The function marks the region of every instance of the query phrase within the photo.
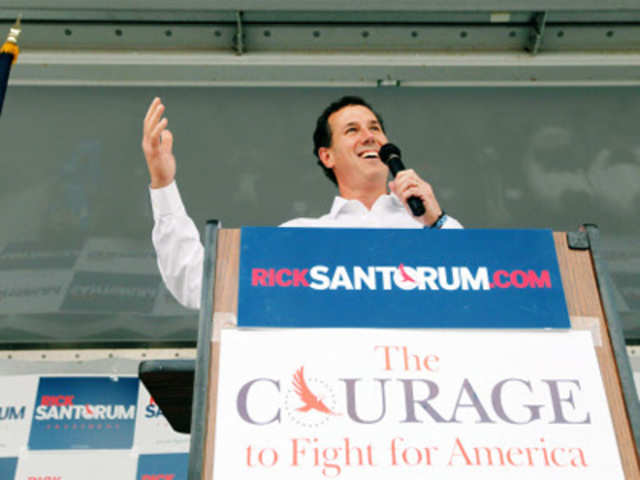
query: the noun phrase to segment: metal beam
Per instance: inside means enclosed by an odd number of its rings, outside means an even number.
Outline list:
[[[254,11],[338,11],[342,12],[379,11],[450,11],[532,11],[532,1],[526,0],[395,0],[391,7],[388,0],[205,0],[189,0],[180,4],[180,10]],[[105,3],[98,0],[57,0],[54,7],[49,0],[0,0],[0,9],[45,10],[61,10],[90,9],[107,11],[122,10],[154,11],[167,10],[176,10],[175,0],[115,0]],[[600,0],[539,0],[534,4],[537,11],[595,11],[638,10],[638,0],[608,0],[604,3]]]
[[[241,55],[244,53],[245,49],[244,45],[245,35],[243,27],[243,13],[240,11],[236,11],[236,30],[233,37],[233,42],[235,51],[237,55]]]
[[[343,24],[361,23],[388,24],[415,24],[419,23],[440,24],[449,24],[492,23],[493,10],[487,11],[478,10],[460,11],[378,11],[365,9],[358,11],[294,11],[284,10],[262,11],[254,10],[244,11],[244,23],[265,22],[278,24],[293,23],[320,23]],[[226,10],[201,10],[187,8],[181,9],[142,10],[132,9],[93,9],[89,8],[67,9],[30,9],[20,8],[0,9],[0,20],[12,24],[21,12],[28,23],[45,22],[110,22],[150,24],[161,22],[176,24],[188,22],[197,23],[234,22],[236,11]],[[548,11],[548,23],[558,22],[569,23],[603,23],[612,22],[621,23],[640,22],[640,4],[637,9],[607,10],[588,10],[578,11],[572,10]],[[529,10],[509,11],[501,10],[497,13],[508,14],[509,23],[528,23],[536,12],[533,8]]]
[[[597,54],[573,53],[547,53],[533,57],[525,53],[480,53],[428,54],[406,53],[380,54],[315,54],[264,52],[250,52],[238,57],[232,53],[154,52],[73,52],[29,51],[21,54],[20,61],[12,68],[11,85],[110,86],[155,85],[176,86],[376,86],[391,83],[401,86],[464,86],[635,85],[640,85],[640,53]]]
[[[11,76],[11,84],[26,85],[300,85],[336,86],[515,85],[637,85],[640,78],[636,59],[640,52],[640,5],[633,1],[636,10],[625,10],[631,3],[607,4],[607,9],[618,6],[620,10],[575,10],[575,2],[559,1],[568,8],[539,14],[515,8],[525,2],[452,2],[460,11],[437,11],[438,2],[400,1],[394,13],[377,10],[369,3],[359,11],[347,10],[327,11],[325,2],[300,0],[296,11],[288,1],[256,2],[233,2],[234,10],[226,9],[230,2],[220,1],[213,3],[194,0],[173,11],[161,1],[154,2],[150,12],[145,12],[146,0],[127,3],[117,0],[101,11],[107,21],[29,19],[28,13],[47,11],[42,2],[32,0],[25,3],[25,31],[21,40],[22,55]],[[62,12],[73,18],[74,8],[99,10],[95,1],[66,0],[50,11]],[[532,52],[538,53],[544,33],[544,52],[537,61],[522,54],[528,44]],[[528,38],[533,20],[535,24],[533,39]],[[180,20],[159,17],[175,13]],[[486,6],[500,7],[501,11],[483,10]],[[245,6],[251,10],[239,14],[238,6]],[[134,19],[119,21],[127,15],[134,15]],[[555,15],[564,21],[550,22]],[[590,3],[584,0],[580,2],[586,8]],[[597,23],[599,16],[609,20]],[[0,4],[17,6],[1,0]],[[209,16],[197,17],[205,11]],[[344,4],[353,7],[357,2]]]
[[[25,52],[39,50],[76,51],[82,50],[129,51],[214,51],[227,52],[236,47],[237,30],[241,28],[243,51],[248,47],[252,52],[320,52],[405,53],[522,51],[528,43],[532,27],[529,21],[521,23],[448,24],[278,24],[247,22],[243,14],[240,24],[235,18],[232,22],[208,24],[162,23],[148,24],[126,23],[39,23],[26,26],[21,41],[21,50]],[[560,52],[584,51],[605,52],[640,51],[640,25],[620,24],[551,24],[547,22],[545,27],[544,50]]]
[[[535,15],[534,21],[532,26],[529,40],[529,44],[527,49],[532,55],[536,55],[540,49],[544,36],[547,18],[548,15],[547,12],[540,12]]]

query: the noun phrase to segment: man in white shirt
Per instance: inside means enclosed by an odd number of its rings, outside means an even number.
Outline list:
[[[394,180],[387,184],[389,169],[380,159],[378,152],[387,141],[381,117],[360,97],[344,97],[327,107],[318,119],[314,137],[314,152],[326,175],[337,185],[340,195],[335,198],[330,213],[318,218],[299,218],[283,223],[282,227],[407,228],[463,228],[458,221],[446,215],[440,206],[430,185],[410,169],[399,172]],[[198,231],[187,214],[175,182],[176,164],[172,151],[173,136],[167,128],[167,119],[163,117],[165,108],[159,98],[154,98],[144,119],[142,146],[151,178],[150,192],[155,221],[152,236],[158,259],[158,266],[167,287],[181,304],[191,308],[199,308],[203,253]],[[421,217],[414,217],[407,205],[408,199],[414,196],[422,200],[426,211]]]

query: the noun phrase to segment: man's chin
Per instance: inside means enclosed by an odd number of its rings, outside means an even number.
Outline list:
[[[375,170],[366,172],[363,176],[367,184],[374,186],[383,186],[386,190],[386,185],[388,177],[388,171],[384,170],[384,171]]]

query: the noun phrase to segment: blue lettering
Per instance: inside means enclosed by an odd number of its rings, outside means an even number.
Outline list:
[[[20,420],[24,419],[27,407],[23,406],[18,409],[12,406],[2,407],[0,405],[0,420]]]
[[[162,414],[162,413],[157,405],[148,405],[145,409],[145,418],[156,418],[163,415]]]

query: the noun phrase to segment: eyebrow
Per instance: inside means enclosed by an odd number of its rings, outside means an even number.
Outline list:
[[[352,122],[348,122],[343,128],[346,128],[352,126],[357,126],[360,124],[359,123],[355,121],[350,121]],[[374,125],[380,126],[380,122],[378,120],[374,119],[373,119],[368,122],[368,124],[369,126]]]

